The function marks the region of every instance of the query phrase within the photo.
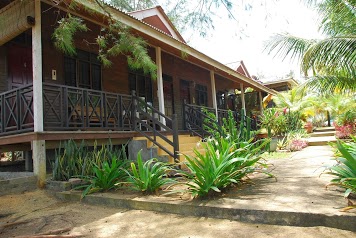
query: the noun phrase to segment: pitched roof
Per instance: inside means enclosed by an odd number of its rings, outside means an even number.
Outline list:
[[[236,71],[246,76],[247,77],[251,78],[251,77],[242,59],[240,62],[240,64],[237,68]]]
[[[158,29],[166,33],[176,39],[181,41],[185,43],[184,39],[166,14],[161,6],[157,6],[155,7],[126,13],[136,18],[141,21],[145,22],[153,27]]]

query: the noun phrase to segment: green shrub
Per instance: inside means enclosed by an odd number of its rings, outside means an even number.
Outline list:
[[[87,162],[88,156],[88,152],[83,140],[78,146],[72,139],[68,141],[64,142],[63,148],[60,147],[55,153],[55,160],[53,164],[52,179],[58,181],[65,181],[75,176],[81,176],[88,175],[87,172],[92,170],[90,169]]]
[[[222,127],[217,122],[216,115],[206,110],[204,111],[208,116],[207,120],[213,121],[214,123],[210,122],[211,127],[204,128],[211,134],[213,138],[217,138],[224,137],[228,139],[232,143],[240,141],[252,141],[256,133],[251,130],[251,118],[245,118],[244,114],[244,110],[242,109],[240,114],[243,119],[238,124],[235,119],[231,110],[228,111],[228,117],[222,119]]]
[[[127,181],[131,185],[133,189],[140,191],[146,194],[150,194],[156,192],[164,185],[170,184],[175,182],[174,180],[166,177],[167,172],[170,170],[169,165],[162,162],[157,161],[155,158],[147,160],[144,164],[142,160],[141,151],[137,154],[137,166],[133,161],[131,164],[131,171],[126,170],[129,177]]]
[[[111,159],[115,157],[121,159],[127,159],[126,152],[126,144],[120,149],[115,149],[111,143],[99,147],[95,141],[94,145],[93,150],[90,151],[85,144],[84,139],[78,146],[74,140],[69,140],[63,143],[63,148],[61,147],[56,151],[55,156],[55,160],[52,166],[53,168],[52,179],[58,181],[65,181],[73,177],[77,177],[94,176],[95,174],[93,168],[96,166],[101,168],[104,162],[111,162]]]
[[[284,135],[292,131],[296,131],[302,129],[303,127],[303,121],[302,123],[300,112],[296,111],[290,111],[290,110],[286,108],[282,110],[281,109],[273,108],[269,108],[264,110],[262,115],[260,117],[260,122],[261,126],[266,128],[269,132],[270,136],[279,135]]]
[[[192,193],[193,197],[203,197],[215,192],[218,192],[234,183],[238,183],[246,175],[255,171],[254,165],[260,160],[260,154],[267,141],[255,147],[256,143],[243,142],[237,143],[232,143],[227,139],[223,137],[216,139],[209,139],[204,146],[205,150],[205,154],[195,150],[195,157],[185,156],[187,161],[186,164],[190,171],[186,175],[189,179],[187,184],[190,188],[188,192]]]

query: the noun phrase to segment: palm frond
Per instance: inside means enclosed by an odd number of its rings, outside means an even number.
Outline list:
[[[333,37],[321,40],[314,44],[310,46],[308,50],[304,54],[302,62],[302,70],[305,72],[312,70],[316,72],[327,71],[335,76],[335,72],[344,71],[347,76],[351,76],[354,72],[356,67],[356,35],[351,35],[349,36],[337,37]]]
[[[344,77],[340,76],[329,75],[325,76],[317,75],[316,76],[310,77],[308,81],[303,85],[306,89],[307,88],[313,89],[323,94],[333,94],[337,92],[345,94],[349,93],[356,92],[356,82],[355,78]]]
[[[321,25],[320,29],[326,34],[331,36],[346,35],[354,35],[356,31],[356,0],[323,0],[318,6],[318,11],[322,18]]]
[[[290,35],[290,34],[285,33],[283,34],[279,34],[275,35],[268,40],[265,44],[265,48],[264,51],[267,51],[268,55],[274,52],[274,56],[276,57],[280,57],[284,60],[288,57],[292,59],[294,59],[301,60],[306,51],[308,50],[310,46],[316,42],[316,40],[312,39],[311,40],[305,39]]]

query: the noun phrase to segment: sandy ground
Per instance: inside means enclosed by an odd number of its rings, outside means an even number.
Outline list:
[[[34,235],[47,234],[63,235],[60,237],[158,237],[261,237],[301,237],[305,238],[312,237],[356,237],[356,233],[347,231],[323,227],[292,227],[242,223],[234,221],[205,218],[189,217],[145,211],[133,210],[127,210],[86,205],[81,203],[66,203],[57,200],[44,191],[39,190],[22,194],[2,196],[0,198],[0,237],[15,237],[19,236],[34,237]],[[40,237],[58,237],[60,236],[42,236]]]

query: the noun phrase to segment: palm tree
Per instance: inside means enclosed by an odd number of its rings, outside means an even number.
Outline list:
[[[306,107],[306,100],[304,100],[308,97],[306,89],[302,87],[296,87],[286,92],[282,92],[273,97],[273,101],[276,105],[277,108],[287,108],[291,110],[292,111],[299,111]]]
[[[289,34],[277,34],[267,43],[266,50],[270,53],[275,52],[275,56],[279,56],[284,59],[288,57],[300,60],[301,64],[301,69],[305,75],[312,74],[307,84],[309,88],[323,88],[324,92],[337,89],[345,92],[356,91],[356,0],[331,0],[318,1],[308,0],[308,4],[316,4],[322,19],[320,29],[326,36],[325,39],[305,39],[296,37]]]

